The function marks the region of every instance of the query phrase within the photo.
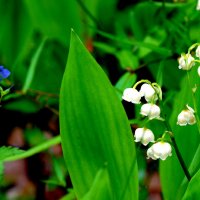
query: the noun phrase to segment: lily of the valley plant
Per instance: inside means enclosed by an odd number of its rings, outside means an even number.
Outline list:
[[[154,160],[160,159],[165,160],[170,156],[172,156],[172,148],[173,146],[176,153],[180,163],[188,180],[192,179],[186,166],[175,141],[174,134],[165,118],[165,116],[162,112],[162,92],[161,88],[157,83],[153,83],[148,80],[140,80],[131,88],[126,88],[123,93],[122,99],[131,103],[140,105],[140,114],[142,119],[146,119],[142,125],[142,123],[136,128],[134,136],[135,138],[135,142],[141,142],[144,146],[151,145],[147,150],[147,158],[150,158]],[[193,67],[197,67],[197,72],[200,77],[200,44],[196,43],[189,48],[187,53],[182,53],[178,61],[178,68],[187,72],[188,77],[188,81],[190,82],[190,78],[188,73]],[[184,109],[183,107],[177,117],[176,125],[181,126],[193,125],[197,123],[199,126],[200,121],[197,115],[197,110],[196,101],[193,94],[193,104],[194,108],[186,103]],[[160,137],[156,139],[154,134],[152,130],[147,127],[147,122],[150,122],[152,120],[160,120],[160,123],[164,123],[167,129],[162,133]],[[194,89],[193,92],[197,92]],[[141,85],[139,89],[137,88]],[[200,132],[200,125],[199,130]]]

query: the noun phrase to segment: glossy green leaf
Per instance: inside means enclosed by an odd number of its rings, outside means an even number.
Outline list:
[[[25,113],[33,113],[37,112],[40,108],[40,104],[39,106],[37,103],[30,99],[26,98],[24,96],[16,99],[15,100],[15,101],[8,102],[8,103],[4,105],[4,109],[5,108],[9,110],[19,111]]]
[[[195,175],[191,180],[188,186],[185,194],[183,198],[181,199],[186,200],[196,200],[200,199],[200,189],[199,191],[200,185],[200,170],[198,170],[198,171]]]
[[[33,30],[32,23],[25,6],[23,0],[15,1],[13,1],[1,0],[0,13],[0,35],[1,51],[0,49],[1,64],[4,63],[12,70],[11,72],[13,72],[13,70],[16,66],[15,66],[17,61],[27,49],[27,46],[31,36]],[[13,76],[13,73],[10,74]]]
[[[34,0],[36,1],[23,0],[23,1],[32,20],[34,27],[46,37],[51,38],[55,38],[62,42],[63,44],[67,44],[67,46],[69,42],[70,30],[71,27],[76,28],[76,29],[80,34],[81,30],[81,23],[80,14],[79,10],[78,5],[75,0],[60,0],[59,3],[55,1],[43,0]]]
[[[133,87],[134,83],[136,82],[137,76],[135,73],[125,72],[127,73],[123,74],[117,82],[115,86],[115,87],[117,90],[117,94],[120,100],[122,99],[122,95],[123,91],[127,88]]]
[[[111,190],[109,181],[108,172],[106,168],[103,168],[98,171],[93,183],[90,190],[89,191],[81,200],[91,200],[93,199],[98,200],[107,199],[110,195],[111,197],[110,190]]]
[[[123,90],[129,87],[132,87],[136,81],[137,77],[138,76],[134,73],[126,72],[126,73],[122,75],[118,81],[115,86],[117,89],[121,91],[121,96],[123,91]]]
[[[185,162],[188,169],[192,161],[196,151],[199,144],[199,135],[198,130],[196,124],[191,126],[179,126],[176,124],[178,115],[184,108],[186,104],[193,107],[192,98],[192,89],[189,85],[187,79],[187,75],[182,81],[180,86],[181,88],[179,94],[178,92],[175,98],[172,110],[173,111],[170,118],[170,122],[172,129],[174,133],[177,144]],[[161,163],[161,169],[160,167],[161,175],[161,179],[162,187],[165,199],[173,200],[174,199],[182,198],[180,194],[184,194],[184,190],[185,186],[181,189],[181,184],[182,186],[185,176],[176,155],[174,150],[173,152],[173,156],[165,161]],[[195,68],[190,72],[192,85],[194,88],[195,84],[200,84],[200,81]],[[193,166],[195,171],[200,167],[196,160]],[[196,98],[199,99],[200,97],[200,92],[198,89],[196,92]],[[198,103],[198,110],[200,109],[200,105]],[[183,73],[180,69],[180,73]]]
[[[62,197],[60,200],[72,200],[76,199],[75,193],[74,190],[70,190],[69,193]]]
[[[189,172],[192,177],[195,176],[195,175],[198,171],[200,167],[200,145],[198,145],[198,147],[193,158],[189,168]],[[188,186],[188,182],[186,178],[185,177],[181,184],[178,190],[177,199],[182,199],[183,196],[186,191],[186,190]]]
[[[43,40],[41,44],[40,44],[33,57],[31,61],[31,63],[26,77],[24,85],[22,89],[22,92],[24,93],[28,92],[27,91],[30,87],[32,80],[33,80],[36,69],[37,64],[39,59],[39,57],[43,49],[45,42],[45,40]]]
[[[60,97],[60,122],[62,145],[64,156],[74,189],[78,198],[83,198],[91,188],[98,172],[102,167],[107,166],[108,175],[111,189],[111,196],[108,195],[105,199],[132,199],[136,200],[138,197],[138,182],[137,167],[135,155],[135,148],[129,124],[124,110],[121,103],[117,97],[114,89],[103,71],[88,52],[74,32],[72,30],[71,38],[71,42],[68,60],[62,83]]]
[[[116,56],[118,59],[122,68],[127,68],[136,69],[138,66],[139,65],[138,58],[134,55],[133,54],[129,49],[129,51],[127,50],[120,50],[122,51],[118,51],[116,54]]]

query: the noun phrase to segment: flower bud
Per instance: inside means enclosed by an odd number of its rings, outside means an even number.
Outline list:
[[[149,129],[145,128],[137,128],[135,131],[135,137],[134,135],[135,139],[135,142],[141,142],[142,144],[146,146],[149,142],[154,142],[154,136],[153,132]]]
[[[167,158],[167,157],[172,155],[172,149],[170,144],[166,142],[160,141],[162,142],[158,142],[152,145],[147,151],[147,157],[148,159],[151,158],[154,160],[161,158],[159,159],[164,160]]]
[[[126,88],[123,93],[122,99],[124,99],[126,101],[131,102],[136,104],[140,104],[141,95],[136,89],[130,88]]]
[[[148,116],[150,120],[155,118],[159,118],[160,116],[160,109],[157,105],[150,103],[145,103],[147,104],[143,104],[141,108],[140,114],[145,115],[143,116]]]
[[[178,68],[184,70],[190,70],[195,63],[194,62],[193,63],[194,59],[191,55],[192,54],[188,53],[186,54],[182,54],[178,61],[179,63],[179,64]]]
[[[189,106],[187,105],[186,107],[188,108],[182,111],[181,112],[178,116],[177,120],[177,124],[181,126],[186,126],[187,124],[192,125],[196,123],[196,119],[194,114],[194,110]]]
[[[158,99],[157,94],[155,90],[150,84],[144,83],[141,87],[140,91],[139,91],[141,94],[141,96],[144,96],[146,101],[149,102],[153,100],[156,101]]]
[[[200,45],[199,45],[196,50],[196,57],[200,58]]]

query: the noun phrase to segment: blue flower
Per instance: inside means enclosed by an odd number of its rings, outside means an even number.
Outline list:
[[[10,74],[10,72],[7,68],[6,70],[3,66],[0,66],[0,81],[3,79],[7,78]]]

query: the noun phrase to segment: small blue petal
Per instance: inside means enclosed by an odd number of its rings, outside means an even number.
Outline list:
[[[7,78],[10,74],[10,72],[7,68],[6,70],[3,66],[0,66],[0,80]]]

